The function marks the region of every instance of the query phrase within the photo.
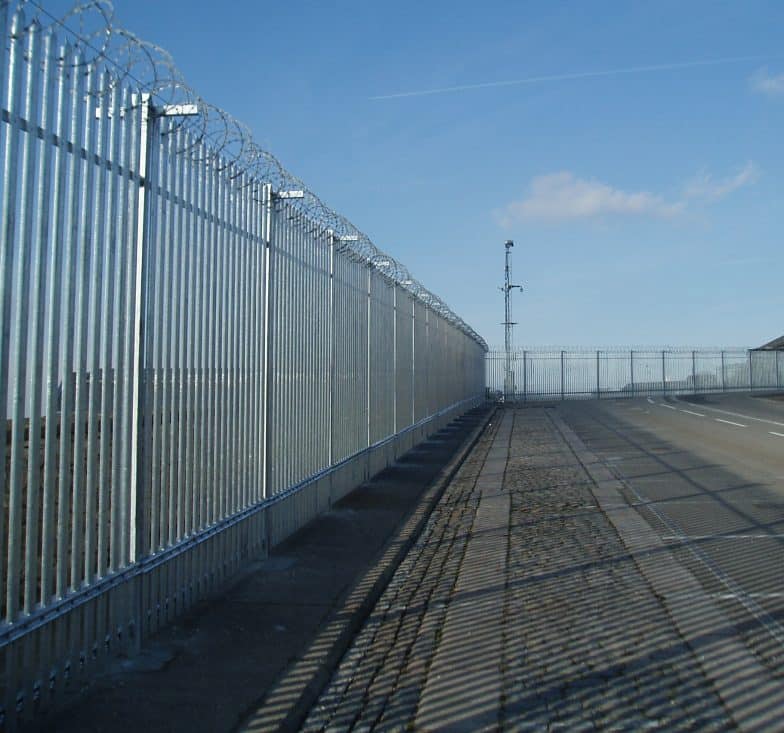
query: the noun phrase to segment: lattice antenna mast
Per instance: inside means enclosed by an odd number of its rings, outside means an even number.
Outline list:
[[[504,284],[500,289],[504,292],[505,300],[505,319],[502,324],[505,328],[505,371],[504,390],[505,400],[513,399],[516,391],[515,387],[514,374],[512,367],[513,333],[513,328],[516,324],[512,319],[512,305],[511,294],[513,290],[518,289],[522,292],[522,286],[511,283],[511,250],[514,245],[513,240],[506,240],[505,245],[505,279]]]

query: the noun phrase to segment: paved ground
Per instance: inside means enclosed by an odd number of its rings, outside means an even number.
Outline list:
[[[264,570],[211,610],[195,614],[186,644],[152,676],[140,673],[97,688],[62,730],[358,730],[784,730],[784,683],[782,676],[784,597],[780,585],[784,551],[784,436],[784,402],[734,396],[705,398],[696,403],[664,399],[573,402],[499,412],[450,480],[412,490],[405,463],[368,493],[358,492],[348,503],[292,540]],[[396,519],[384,512],[397,504]]]
[[[80,696],[66,712],[46,722],[43,729],[67,733],[99,732],[111,733],[174,731],[213,733],[235,729],[248,713],[263,707],[265,716],[256,718],[267,730],[285,726],[296,728],[302,707],[316,695],[351,638],[422,526],[456,464],[487,418],[487,411],[481,409],[461,418],[406,455],[393,467],[359,489],[278,548],[269,559],[252,566],[223,597],[209,600],[149,641],[140,657],[121,662]]]
[[[304,730],[634,730],[649,729],[680,730],[780,730],[784,724],[784,692],[773,657],[766,664],[749,645],[750,626],[737,626],[677,551],[651,518],[649,509],[615,471],[629,425],[618,414],[611,442],[599,423],[616,410],[614,404],[572,403],[556,409],[532,408],[507,411],[485,436],[446,491],[422,536],[404,561],[305,723]],[[684,460],[689,451],[658,444],[652,450]],[[639,477],[649,479],[663,473],[658,465]],[[582,434],[602,454],[597,457],[581,439]],[[624,411],[641,404],[625,403]]]
[[[673,399],[654,399],[564,405],[561,411],[591,451],[623,482],[625,499],[636,506],[668,551],[699,580],[700,591],[710,596],[730,620],[743,644],[752,650],[758,662],[780,677],[784,646],[784,590],[781,583],[784,564],[784,402],[742,394]],[[784,709],[780,715],[784,729]]]

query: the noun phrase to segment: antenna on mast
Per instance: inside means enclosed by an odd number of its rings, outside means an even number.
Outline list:
[[[513,334],[513,328],[516,324],[512,319],[512,311],[511,292],[515,289],[523,290],[522,285],[511,284],[511,250],[514,245],[513,240],[506,240],[505,245],[505,276],[504,285],[499,289],[504,292],[505,300],[505,319],[502,324],[505,328],[505,366],[504,389],[504,400],[508,401],[515,398],[516,391],[514,373],[512,366]]]

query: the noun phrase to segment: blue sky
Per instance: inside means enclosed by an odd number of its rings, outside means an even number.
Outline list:
[[[503,241],[514,238],[514,276],[527,290],[515,298],[517,344],[609,345],[632,344],[755,345],[784,333],[784,248],[782,242],[784,175],[784,53],[781,46],[784,4],[778,0],[711,1],[435,2],[264,2],[237,0],[221,4],[176,0],[114,0],[117,18],[124,26],[170,50],[187,79],[202,95],[250,125],[258,140],[334,208],[348,217],[493,343],[501,343]],[[387,98],[374,97],[473,85],[477,88]],[[496,82],[572,75],[579,77],[490,86]],[[648,71],[625,71],[646,66],[672,66]]]

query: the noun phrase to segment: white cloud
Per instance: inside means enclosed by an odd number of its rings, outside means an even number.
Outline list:
[[[753,74],[750,80],[751,87],[754,91],[771,97],[784,96],[784,73],[775,74],[771,74],[767,68],[762,68]]]
[[[593,218],[616,215],[670,218],[681,214],[691,205],[711,203],[723,198],[742,187],[753,184],[759,177],[759,169],[754,163],[748,162],[735,174],[725,178],[714,178],[709,172],[703,172],[687,183],[678,199],[669,200],[658,194],[648,191],[626,191],[594,179],[583,179],[568,171],[555,172],[533,178],[523,199],[509,203],[500,213],[499,218],[502,225],[507,226],[515,221],[558,221]]]
[[[667,217],[678,213],[683,206],[679,203],[669,203],[659,196],[645,191],[629,192],[618,189],[599,181],[582,179],[567,171],[538,176],[532,180],[528,193],[522,200],[510,203],[505,210],[503,218],[506,223],[515,220],[560,220],[596,217],[609,214],[644,215]]]
[[[684,192],[685,198],[703,199],[713,201],[723,198],[741,187],[755,183],[759,177],[759,169],[753,162],[749,161],[734,175],[721,179],[717,179],[707,172],[702,172],[686,185]]]

